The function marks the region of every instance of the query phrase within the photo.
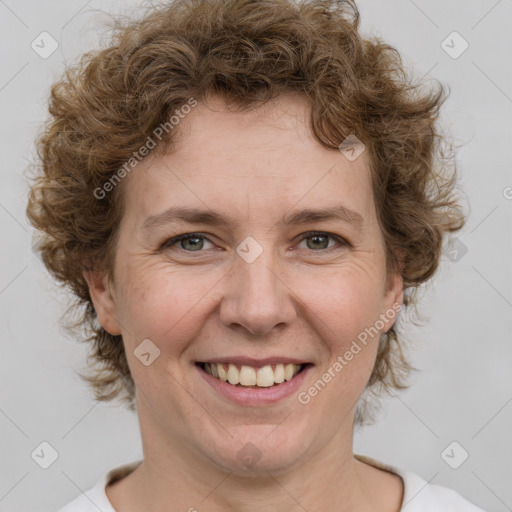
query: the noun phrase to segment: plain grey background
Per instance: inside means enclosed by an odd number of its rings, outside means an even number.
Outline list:
[[[385,402],[379,422],[356,433],[354,451],[415,472],[432,483],[451,487],[484,509],[499,512],[512,511],[512,350],[511,346],[512,322],[512,174],[510,168],[512,157],[512,2],[508,0],[359,0],[364,33],[378,35],[398,48],[417,78],[427,75],[449,85],[452,93],[443,110],[443,123],[463,146],[458,153],[460,179],[472,209],[469,219],[456,244],[457,254],[447,251],[436,279],[428,286],[421,311],[431,320],[423,327],[411,327],[409,333],[416,346],[412,363],[422,371],[412,375],[412,388]],[[97,46],[107,17],[98,12],[121,13],[141,2],[67,0],[69,1],[0,0],[1,58],[0,74],[1,148],[0,226],[2,243],[0,273],[1,350],[0,363],[0,511],[47,511],[56,509],[93,485],[110,468],[142,457],[137,416],[113,404],[98,404],[75,372],[85,367],[86,347],[67,337],[57,326],[66,302],[31,249],[31,230],[25,217],[27,185],[23,172],[31,158],[33,141],[45,113],[49,86],[78,54]],[[40,467],[30,455],[45,441],[57,451],[59,457],[47,470]],[[32,49],[31,42],[39,42],[47,31],[59,46],[53,54],[45,58]],[[44,51],[51,51],[51,39],[45,39]]]

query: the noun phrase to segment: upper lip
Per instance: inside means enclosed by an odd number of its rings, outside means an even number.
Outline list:
[[[308,364],[308,361],[300,359],[278,356],[259,359],[242,356],[226,356],[224,357],[217,357],[200,361],[202,363],[209,363],[213,364],[218,363],[222,363],[254,367],[259,368],[267,365],[282,364],[295,364],[299,365],[304,364]]]

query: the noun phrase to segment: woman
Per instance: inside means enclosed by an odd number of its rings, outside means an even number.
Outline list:
[[[51,120],[39,141],[41,172],[32,186],[27,215],[45,236],[38,248],[49,271],[74,291],[84,317],[75,327],[88,329],[94,363],[88,379],[100,401],[121,397],[138,412],[145,458],[107,472],[89,492],[65,506],[61,512],[166,510],[211,511],[397,511],[480,510],[452,490],[429,484],[416,475],[352,453],[353,427],[371,420],[371,400],[382,392],[404,387],[409,365],[403,354],[403,337],[396,324],[401,308],[414,306],[416,288],[435,274],[444,236],[463,227],[465,219],[454,193],[456,179],[435,124],[445,89],[426,92],[408,82],[397,51],[377,39],[363,40],[358,32],[360,18],[354,3],[226,0],[181,0],[162,7],[140,20],[119,27],[109,48],[88,55],[52,88]]]

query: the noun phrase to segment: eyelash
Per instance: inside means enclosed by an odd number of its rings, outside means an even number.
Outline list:
[[[162,250],[169,248],[181,241],[192,238],[202,238],[212,242],[204,235],[200,233],[186,233],[169,239],[164,242],[160,248]],[[303,233],[298,243],[299,243],[308,238],[311,238],[315,236],[326,236],[338,242],[342,246],[350,246],[350,243],[341,237],[327,232],[317,231]],[[311,249],[311,252],[317,252],[319,253],[329,251],[336,249],[335,247],[329,247],[331,248],[321,249],[317,251]],[[180,248],[180,250],[191,253],[197,252],[199,253],[205,251],[188,251]]]

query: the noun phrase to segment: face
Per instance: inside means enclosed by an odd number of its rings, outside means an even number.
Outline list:
[[[199,105],[180,122],[181,139],[175,151],[142,163],[125,180],[125,212],[120,226],[113,279],[90,280],[91,293],[101,325],[112,334],[122,334],[130,369],[136,386],[143,444],[151,445],[155,457],[166,448],[185,449],[191,458],[236,472],[248,471],[248,459],[259,460],[255,468],[264,471],[298,467],[307,460],[351,445],[354,409],[374,366],[379,336],[393,325],[397,305],[402,302],[402,282],[398,275],[386,276],[385,253],[373,199],[367,153],[352,161],[339,151],[327,149],[315,140],[308,126],[308,103],[303,97],[282,97],[248,113],[230,113],[219,98]],[[205,211],[207,215],[174,217],[175,208]],[[301,371],[291,378],[292,365],[283,381],[282,371],[288,364],[301,364]],[[320,217],[299,212],[331,209],[336,215]],[[215,363],[224,363],[231,383],[221,381],[222,371]],[[217,369],[212,376],[205,371],[204,362],[210,362]],[[248,386],[234,385],[241,377]]]

